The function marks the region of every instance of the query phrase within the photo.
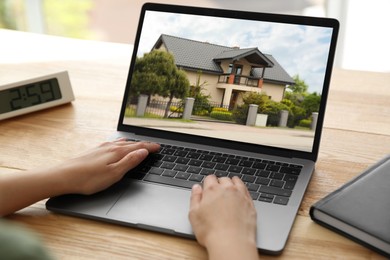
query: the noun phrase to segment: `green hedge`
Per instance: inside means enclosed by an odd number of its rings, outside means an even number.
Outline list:
[[[302,119],[301,121],[300,119],[299,125],[300,127],[311,128],[311,126],[312,120],[308,119]]]
[[[217,111],[213,111],[210,113],[210,117],[215,119],[227,121],[231,121],[233,120],[232,115],[232,113],[230,112]]]
[[[228,112],[228,109],[227,108],[219,107],[216,107],[212,108],[212,111],[215,112]]]

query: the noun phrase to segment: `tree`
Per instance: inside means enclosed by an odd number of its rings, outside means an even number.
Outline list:
[[[187,75],[183,70],[180,70],[176,69],[173,76],[169,81],[170,83],[168,88],[166,88],[163,94],[164,97],[168,97],[169,99],[167,106],[165,111],[164,118],[168,118],[168,114],[173,98],[178,98],[182,99],[187,96],[190,85]]]
[[[154,50],[140,58],[137,57],[134,70],[129,96],[130,98],[139,96],[141,94],[151,96],[156,94],[169,99],[164,115],[165,119],[167,117],[173,98],[183,98],[187,95],[190,85],[186,73],[183,71],[178,69],[175,63],[174,57],[171,53],[157,50]]]
[[[169,91],[168,90],[173,83],[172,82],[177,70],[177,68],[175,64],[173,55],[167,52],[154,50],[149,53],[145,54],[140,58],[137,57],[136,62],[134,68],[133,76],[131,84],[130,93],[129,92],[130,97],[136,97],[141,94],[150,95],[159,94],[163,96],[167,96]]]
[[[308,91],[309,86],[306,84],[304,80],[300,79],[299,75],[298,75],[293,76],[293,77],[295,84],[287,86],[289,87],[287,88],[293,92],[293,93],[297,93],[306,94]]]
[[[193,114],[198,115],[208,115],[211,111],[212,107],[209,103],[210,95],[206,95],[203,93],[204,87],[205,86],[207,85],[207,81],[203,81],[201,84],[201,79],[202,71],[198,71],[197,74],[197,78],[195,84],[190,86],[189,95],[187,96],[192,97],[195,99],[195,104],[193,110]]]
[[[319,110],[321,100],[321,96],[314,92],[314,93],[307,95],[302,102],[302,106],[306,111],[306,117],[310,117],[313,112],[318,112]]]
[[[284,98],[292,101],[294,104],[299,106],[300,104],[304,99],[304,98],[308,93],[308,86],[305,82],[304,80],[300,79],[299,75],[295,75],[293,78],[295,83],[293,84],[295,85],[289,85],[285,94]]]
[[[293,77],[296,84],[288,87],[288,91],[286,91],[285,96],[285,100],[289,100],[294,105],[287,105],[291,108],[291,113],[288,124],[290,128],[298,125],[301,120],[310,118],[312,112],[318,112],[321,100],[321,96],[316,93],[309,93],[308,90],[309,86],[305,82],[304,80],[299,77],[299,75],[297,75]]]

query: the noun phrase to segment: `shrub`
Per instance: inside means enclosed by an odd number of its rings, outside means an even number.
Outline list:
[[[212,107],[212,112],[215,112],[213,111],[218,112],[228,112],[228,109],[227,108],[219,107],[214,107],[213,109]]]
[[[299,126],[301,127],[310,128],[311,126],[312,120],[308,119],[302,119],[301,121],[300,119]]]
[[[172,112],[183,113],[183,107],[170,106],[170,111]]]
[[[268,115],[268,122],[267,120],[268,125],[274,126],[278,126],[280,118],[280,112],[281,110],[285,110],[289,111],[289,114],[291,114],[289,107],[284,104],[270,100],[267,104],[267,106],[263,109],[262,113]]]
[[[238,124],[240,124],[245,125],[246,123],[248,111],[248,106],[249,105],[245,104],[241,106],[240,106],[233,110],[232,117],[233,120]]]
[[[196,115],[199,116],[208,116],[209,115],[209,111],[207,110],[199,110],[201,111],[197,111]]]
[[[215,119],[227,121],[232,121],[232,113],[230,112],[213,111],[210,113],[210,117]]]

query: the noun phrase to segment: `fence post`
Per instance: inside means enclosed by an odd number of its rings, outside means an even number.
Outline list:
[[[247,118],[246,125],[250,126],[254,126],[256,121],[257,113],[258,109],[258,105],[252,104],[249,105],[249,106]]]
[[[182,119],[187,120],[189,120],[191,116],[194,104],[195,99],[193,98],[187,97],[189,98],[185,98],[185,103],[183,111]]]
[[[280,117],[278,126],[281,127],[286,127],[287,125],[288,120],[288,116],[289,112],[286,110],[281,110],[280,113]]]
[[[317,124],[318,116],[318,112],[313,112],[312,115],[312,117],[311,130],[315,131]]]
[[[138,100],[136,112],[136,116],[139,117],[143,117],[145,115],[147,104],[148,99],[148,95],[145,95],[141,94],[138,98]]]

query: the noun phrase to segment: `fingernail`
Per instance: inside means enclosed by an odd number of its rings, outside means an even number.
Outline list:
[[[195,184],[192,186],[192,190],[195,191],[202,189],[201,188],[201,187],[199,184]]]
[[[149,153],[147,149],[138,149],[137,152],[139,156],[141,156],[146,157],[148,154]]]

